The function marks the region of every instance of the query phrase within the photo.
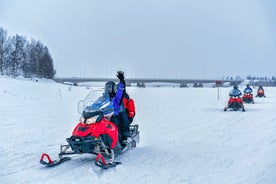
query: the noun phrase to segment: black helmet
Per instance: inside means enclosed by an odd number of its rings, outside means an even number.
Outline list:
[[[250,87],[248,83],[247,86],[248,87]]]
[[[238,89],[238,87],[236,83],[234,86],[234,89]]]
[[[117,86],[115,82],[111,81],[110,81],[106,83],[105,86],[105,92],[103,93],[108,94],[109,94],[110,97],[114,97],[117,91]]]

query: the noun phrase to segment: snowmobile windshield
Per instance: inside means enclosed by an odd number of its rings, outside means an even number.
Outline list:
[[[84,111],[87,112],[94,112],[99,111],[103,112],[103,113],[105,117],[108,113],[110,117],[110,114],[114,112],[114,110],[112,101],[110,101],[109,97],[108,97],[104,95],[100,97],[91,105],[86,107]]]
[[[245,88],[244,93],[252,93],[252,89],[248,88]]]
[[[230,93],[229,95],[232,97],[237,97],[241,95],[241,94],[240,90],[236,89],[233,89]]]

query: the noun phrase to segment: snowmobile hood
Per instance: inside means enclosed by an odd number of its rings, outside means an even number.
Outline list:
[[[78,123],[74,130],[73,129],[72,135],[75,136],[85,137],[91,134],[91,127],[94,125],[90,124],[84,124],[80,122],[81,123]]]

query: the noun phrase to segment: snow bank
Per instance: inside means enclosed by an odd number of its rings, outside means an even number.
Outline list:
[[[21,183],[50,183],[54,184],[71,183],[108,183],[113,184],[132,183],[143,184],[148,183],[171,184],[189,184],[194,183],[227,184],[240,183],[244,184],[261,183],[272,184],[276,183],[276,116],[275,112],[276,104],[276,88],[265,88],[267,98],[255,98],[255,104],[245,104],[246,112],[224,112],[223,109],[228,99],[228,94],[231,88],[220,88],[220,97],[217,101],[217,88],[137,88],[133,87],[127,88],[129,94],[135,99],[137,111],[135,122],[140,125],[141,141],[136,148],[117,158],[123,164],[108,170],[102,170],[94,165],[95,156],[87,154],[74,156],[72,160],[53,168],[45,168],[39,164],[40,155],[45,151],[53,157],[57,156],[59,149],[59,145],[66,143],[65,139],[69,137],[80,116],[76,111],[78,101],[84,98],[91,89],[83,87],[68,86],[49,82],[39,82],[0,78],[0,141],[0,180],[0,184]]]

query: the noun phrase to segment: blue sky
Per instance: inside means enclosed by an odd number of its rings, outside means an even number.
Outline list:
[[[128,77],[179,78],[219,78],[229,76],[240,76],[244,77],[248,75],[269,76],[276,75],[276,12],[276,2],[272,0],[153,0],[141,0],[137,1],[131,0],[103,0],[99,1],[93,0],[82,0],[78,1],[70,0],[0,0],[0,26],[7,30],[9,35],[17,34],[42,41],[49,49],[52,55],[57,72],[57,76],[108,77],[114,76],[117,70],[124,70]]]

